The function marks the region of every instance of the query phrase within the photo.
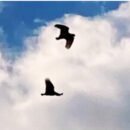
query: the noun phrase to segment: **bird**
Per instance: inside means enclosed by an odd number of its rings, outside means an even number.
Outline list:
[[[45,88],[45,93],[41,93],[41,96],[45,96],[43,95],[50,96],[60,96],[64,94],[62,93],[58,93],[54,90],[54,86],[50,80],[51,79],[47,78],[45,80],[46,90]]]
[[[66,40],[66,44],[65,46],[68,50],[70,48],[74,40],[75,34],[73,34],[69,33],[69,27],[68,27],[64,25],[59,24],[55,24],[55,28],[56,27],[60,29],[60,33],[59,37],[56,37],[56,40],[65,39]]]

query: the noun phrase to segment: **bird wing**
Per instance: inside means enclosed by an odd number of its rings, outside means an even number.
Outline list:
[[[57,24],[54,26],[60,29],[61,29],[61,33],[68,33],[69,28],[68,27],[64,25]]]
[[[68,50],[70,48],[74,40],[74,38],[72,36],[70,39],[69,37],[66,41],[66,44],[65,46]]]
[[[54,90],[54,86],[50,80],[46,79],[45,81],[46,87],[46,92],[48,93],[49,92],[53,92]]]

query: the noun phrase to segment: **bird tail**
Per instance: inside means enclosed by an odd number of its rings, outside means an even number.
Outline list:
[[[59,40],[61,38],[57,37],[56,36],[56,40]]]
[[[56,96],[60,96],[64,94],[62,93],[58,94],[60,93],[55,93]]]
[[[67,49],[71,49],[70,48],[72,44],[68,43],[70,44],[66,44],[65,46]]]
[[[42,93],[41,92],[41,96],[44,96],[46,94]]]

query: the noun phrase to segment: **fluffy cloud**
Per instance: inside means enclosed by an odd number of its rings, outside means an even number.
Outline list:
[[[90,18],[77,15],[66,15],[62,18],[49,23],[45,26],[41,27],[34,31],[37,35],[25,39],[26,50],[13,62],[5,58],[1,52],[0,58],[0,108],[1,106],[0,115],[0,127],[3,130],[26,130],[30,129],[35,130],[40,130],[44,129],[51,130],[73,130],[71,129],[80,130],[87,130],[85,129],[94,130],[129,130],[130,114],[129,106],[130,80],[129,81],[130,71],[130,30],[129,26],[130,16],[129,14],[130,10],[130,2],[121,5],[119,9],[108,13],[101,16],[97,16],[93,18]],[[70,50],[65,49],[65,40],[56,41],[55,39],[59,34],[59,30],[53,27],[55,23],[64,23],[70,27],[70,32],[74,32],[76,35],[74,43]],[[44,89],[44,78],[49,77],[55,85],[58,92],[64,92],[64,95],[60,97],[41,97],[40,94]]]

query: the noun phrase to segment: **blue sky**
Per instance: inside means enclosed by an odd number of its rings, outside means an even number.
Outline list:
[[[0,26],[3,30],[4,33],[3,38],[1,36],[1,40],[4,40],[6,43],[6,45],[2,45],[14,50],[15,51],[19,51],[22,49],[23,45],[23,39],[28,36],[31,35],[32,35],[32,30],[44,24],[44,22],[47,22],[63,16],[67,13],[74,14],[78,14],[80,15],[92,17],[96,15],[100,15],[108,11],[117,9],[122,2],[112,2],[109,1],[105,2],[2,2],[2,5],[4,5],[0,14]]]

